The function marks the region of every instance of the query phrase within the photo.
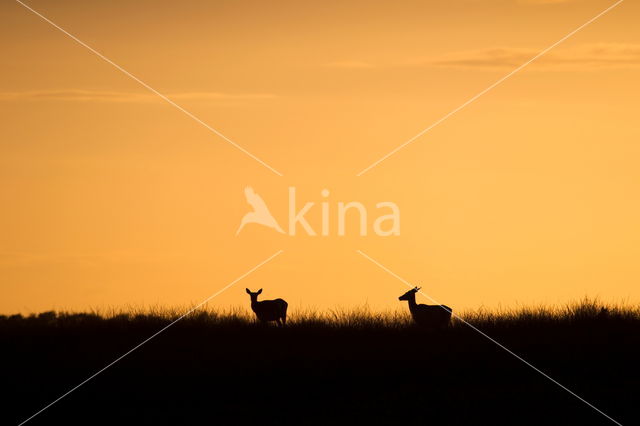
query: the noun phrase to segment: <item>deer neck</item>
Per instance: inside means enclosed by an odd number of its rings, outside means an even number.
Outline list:
[[[251,299],[251,307],[255,312],[255,309],[257,306],[259,302],[258,303],[257,297]]]
[[[408,302],[410,311],[414,312],[413,311],[417,308],[416,298],[415,300],[415,295],[411,296],[413,297],[409,297]]]

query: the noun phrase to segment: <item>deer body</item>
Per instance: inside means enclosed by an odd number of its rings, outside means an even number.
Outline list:
[[[286,313],[288,304],[285,300],[281,299],[258,301],[258,297],[262,292],[262,288],[256,292],[251,292],[247,287],[246,292],[250,295],[251,301],[251,308],[260,322],[266,323],[274,320],[279,326],[284,326],[286,323]]]
[[[434,305],[416,304],[415,295],[420,289],[416,287],[399,297],[399,300],[408,301],[410,312],[415,323],[423,327],[434,329],[446,328],[449,324],[451,319],[452,309],[445,305]]]

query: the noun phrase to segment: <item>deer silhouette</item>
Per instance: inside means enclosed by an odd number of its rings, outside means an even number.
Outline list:
[[[281,299],[258,301],[258,295],[262,294],[262,289],[260,289],[256,292],[252,292],[246,287],[246,292],[250,295],[251,303],[251,308],[260,322],[265,323],[272,321],[274,321],[280,326],[284,326],[286,323],[286,313],[288,304],[285,300]]]
[[[445,305],[434,305],[416,304],[415,295],[421,288],[415,287],[399,297],[399,301],[408,301],[411,315],[416,324],[422,327],[433,329],[440,329],[445,328],[449,325],[452,313],[452,309]]]

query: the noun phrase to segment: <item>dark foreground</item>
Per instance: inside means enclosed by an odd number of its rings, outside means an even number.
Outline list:
[[[407,424],[448,425],[538,424],[555,425],[616,424],[461,322],[442,332],[426,332],[389,319],[353,317],[334,322],[302,320],[283,329],[256,326],[241,318],[219,318],[205,313],[186,318],[32,419],[26,424],[137,424],[141,425],[184,424],[403,425]],[[636,311],[622,310],[601,314],[598,306],[584,305],[557,316],[541,312],[502,317],[478,316],[470,319],[477,327],[623,425],[640,424],[640,364],[640,318]],[[120,316],[106,320],[97,316],[44,314],[35,318],[0,318],[2,401],[0,412],[0,425],[19,424],[166,325],[170,320],[157,316]]]

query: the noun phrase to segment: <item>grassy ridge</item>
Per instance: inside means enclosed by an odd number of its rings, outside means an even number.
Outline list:
[[[192,313],[42,414],[42,424],[86,424],[88,418],[109,423],[186,424],[205,422],[236,424],[242,422],[268,424],[422,424],[426,415],[432,424],[614,424],[458,319],[447,330],[430,332],[414,327],[407,312],[374,312],[363,309],[292,313],[287,328],[256,325],[251,314],[243,310],[220,312],[203,309]],[[498,312],[480,311],[460,313],[461,317],[623,424],[635,423],[640,381],[640,307],[604,306],[592,299],[561,307],[522,309]],[[12,390],[0,415],[0,424],[13,424],[38,410],[183,314],[182,310],[157,309],[145,311],[93,313],[46,312],[38,315],[0,317],[1,371],[4,388]]]
[[[454,329],[465,326],[465,321],[478,327],[509,327],[550,326],[564,324],[577,324],[596,320],[605,324],[636,323],[640,322],[640,306],[603,304],[594,299],[587,299],[561,306],[547,306],[494,310],[483,309],[459,313],[455,311],[451,326]],[[146,324],[165,325],[178,319],[192,309],[187,307],[183,309],[154,307],[147,309],[134,309],[125,311],[117,309],[87,312],[48,311],[37,314],[21,315],[0,315],[0,324],[6,332],[10,327],[32,326],[48,327],[65,326],[94,326],[99,323],[139,325]],[[410,328],[415,325],[406,309],[400,310],[376,312],[365,306],[348,309],[337,309],[321,312],[309,310],[290,311],[287,325],[294,328],[317,327],[340,328],[382,328],[397,329]],[[220,327],[233,326],[241,327],[255,325],[254,314],[242,308],[237,308],[221,311],[204,308],[199,308],[179,320],[192,326]]]

